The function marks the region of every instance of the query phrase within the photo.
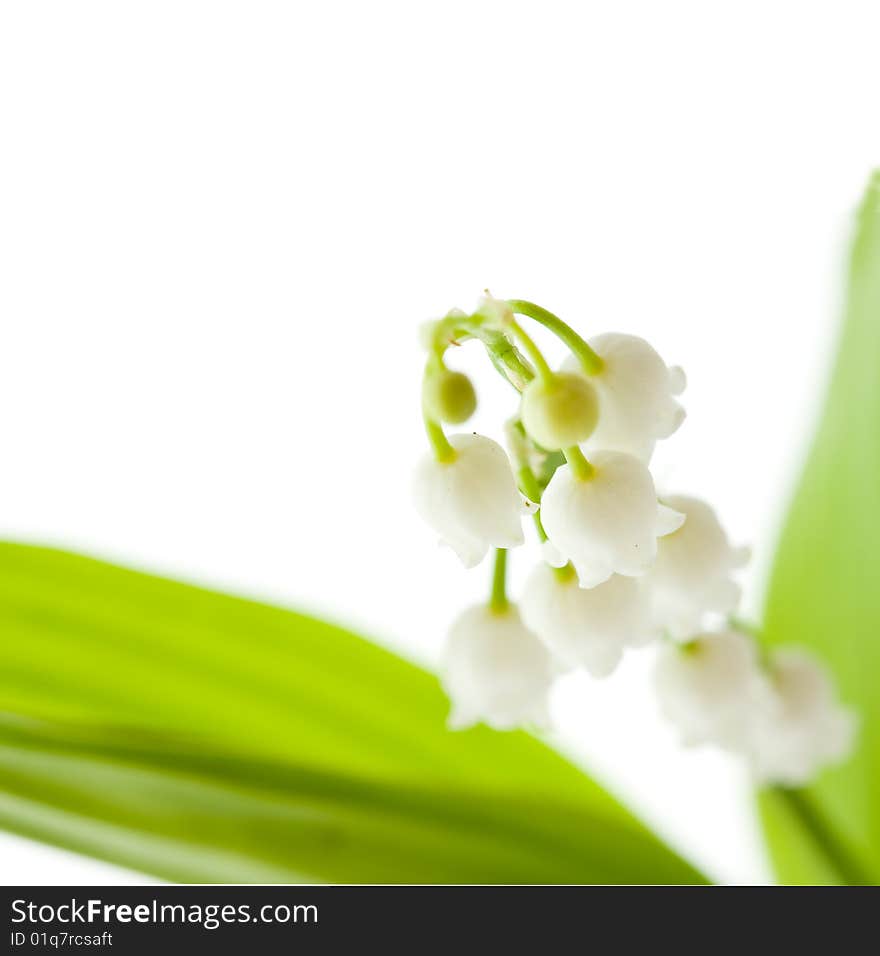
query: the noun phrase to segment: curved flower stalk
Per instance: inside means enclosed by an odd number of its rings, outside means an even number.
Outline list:
[[[743,756],[760,781],[792,786],[806,782],[825,766],[847,757],[856,728],[852,715],[837,702],[833,686],[818,661],[784,650],[764,659],[754,637],[717,622],[737,609],[741,591],[735,575],[748,559],[747,549],[732,546],[713,508],[698,497],[658,494],[649,467],[656,443],[675,434],[686,415],[678,399],[686,385],[683,370],[669,366],[646,340],[614,331],[585,339],[553,313],[525,300],[500,300],[486,296],[471,315],[456,309],[421,330],[427,357],[422,393],[422,408],[430,451],[416,469],[415,504],[422,517],[470,569],[496,549],[489,602],[467,609],[451,626],[443,658],[443,683],[452,702],[450,727],[464,727],[480,721],[498,729],[546,725],[550,689],[556,675],[579,668],[601,679],[615,671],[627,649],[659,644],[654,683],[661,710],[688,745],[713,744]],[[473,433],[446,434],[444,424],[461,425],[476,409],[477,393],[469,377],[446,366],[447,349],[469,341],[480,342],[494,367],[520,395],[518,412],[503,428],[510,456],[491,438]],[[541,553],[516,606],[506,596],[507,551],[525,544],[522,519],[531,513]],[[558,338],[570,352],[560,371],[554,371],[521,319],[534,321]]]

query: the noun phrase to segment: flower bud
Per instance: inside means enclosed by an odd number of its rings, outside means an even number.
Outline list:
[[[523,424],[530,436],[544,449],[555,450],[576,445],[588,438],[595,428],[598,417],[598,403],[595,390],[584,376],[560,372],[547,381],[536,378],[527,386],[522,395],[521,414]]]
[[[453,424],[460,424],[469,419],[476,409],[477,401],[475,390],[469,378],[462,373],[443,368],[432,372],[425,378],[423,386],[423,398],[424,406],[429,416],[436,421],[441,421]]]

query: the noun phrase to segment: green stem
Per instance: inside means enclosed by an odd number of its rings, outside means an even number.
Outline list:
[[[489,606],[494,613],[502,613],[508,609],[508,600],[506,594],[506,580],[507,550],[502,548],[496,549]]]
[[[519,487],[530,500],[540,503],[542,491],[535,475],[531,468],[527,464],[520,467],[518,474]],[[570,562],[560,568],[553,568],[555,574],[560,581],[567,582],[576,576],[575,568]],[[539,539],[543,543],[549,539],[543,526],[539,510],[533,516]]]
[[[801,790],[782,788],[774,788],[773,793],[782,800],[818,848],[838,873],[846,885],[875,885],[876,881],[862,868],[861,863],[853,857],[834,834],[823,817],[811,802],[807,793]]]
[[[577,480],[588,481],[595,475],[595,468],[586,458],[581,450],[578,446],[573,446],[562,450],[571,469]]]
[[[519,486],[524,495],[531,501],[537,504],[540,503],[542,492],[534,473],[527,464],[521,464],[517,472]]]
[[[542,491],[532,470],[527,464],[522,464],[517,473],[519,488],[530,501],[540,504]],[[538,510],[532,516],[540,542],[545,542],[548,537],[546,533]]]
[[[455,450],[448,440],[440,424],[424,414],[424,423],[427,436],[434,452],[435,457],[438,462],[444,463],[448,463],[454,460],[456,456]]]
[[[506,325],[519,340],[526,354],[535,367],[538,377],[543,381],[550,381],[555,375],[540,350],[531,338],[514,318],[510,317],[505,320]]]
[[[432,357],[442,360],[446,349],[452,344],[459,344],[472,339],[482,342],[494,367],[517,391],[521,392],[534,377],[535,373],[515,346],[502,332],[492,329],[482,328],[478,316],[455,316],[442,320],[435,335],[432,351]]]
[[[604,361],[575,330],[557,316],[545,309],[529,301],[512,299],[507,301],[508,306],[516,313],[530,318],[547,328],[557,336],[571,351],[578,359],[586,373],[592,375],[599,373],[604,365]]]
[[[522,392],[528,383],[534,378],[535,374],[516,347],[504,334],[495,330],[481,329],[478,336],[482,342],[494,366],[518,392]]]

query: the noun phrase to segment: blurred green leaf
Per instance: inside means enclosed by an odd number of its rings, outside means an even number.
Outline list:
[[[793,795],[773,791],[760,797],[770,847],[781,881],[794,883],[880,882],[880,560],[877,553],[880,546],[880,174],[875,174],[860,210],[852,249],[844,328],[823,417],[781,537],[766,603],[765,634],[770,643],[794,643],[812,648],[829,664],[838,681],[843,700],[858,710],[862,722],[857,753],[845,765],[825,772],[809,790]],[[784,358],[780,356],[780,374],[786,374]]]
[[[0,792],[0,827],[179,881],[492,882],[703,882],[702,878],[579,770],[526,733],[500,734],[481,728],[456,735],[445,731],[446,702],[433,676],[347,631],[310,617],[127,570],[61,551],[0,542]]]

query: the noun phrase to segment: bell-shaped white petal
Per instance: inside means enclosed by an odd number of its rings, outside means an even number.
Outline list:
[[[739,602],[741,589],[733,578],[734,571],[743,565],[749,556],[746,549],[732,547],[712,508],[702,501],[687,496],[666,496],[663,503],[687,517],[684,523],[677,531],[659,539],[657,557],[646,578],[651,591],[653,618],[656,627],[681,640],[699,631],[706,613],[713,612],[724,614],[732,612]]]
[[[465,611],[451,626],[443,658],[442,683],[452,703],[449,725],[453,729],[461,729],[482,721],[500,731],[528,725],[544,725],[548,722],[547,700],[553,677],[550,655],[538,639],[524,624],[516,607],[510,604],[504,611],[494,611],[486,606],[475,606]]]
[[[564,575],[546,564],[541,564],[532,573],[526,583],[520,603],[522,618],[566,669],[584,667],[593,677],[606,677],[617,667],[626,646],[639,646],[650,633],[648,611],[639,582],[632,578],[614,575],[604,583],[588,590],[580,587],[574,574]]]
[[[842,761],[852,749],[856,728],[854,713],[839,705],[831,679],[819,662],[804,652],[792,649],[780,649],[771,654],[765,699],[753,726],[753,734],[749,749],[752,766],[756,776],[762,782],[795,787],[808,783],[822,767]]]
[[[714,743],[725,747],[738,749],[744,746],[749,736],[751,718],[761,691],[761,678],[756,647],[752,638],[735,631],[725,631],[698,636],[686,645],[669,643],[662,648],[656,664],[654,680],[661,711],[677,728],[685,744]]]
[[[687,381],[685,371],[679,366],[673,366],[668,368],[669,384],[669,388],[671,393],[676,396],[682,394],[686,387]]]
[[[579,480],[568,465],[558,468],[543,494],[541,509],[542,522],[551,544],[563,559],[571,561],[577,572],[582,587],[592,588],[609,579],[613,573],[635,577],[645,574],[657,555],[657,536],[673,532],[684,520],[684,516],[658,504],[653,480],[646,466],[633,456],[616,452],[602,451],[591,457],[594,473],[588,480]]]
[[[600,372],[590,376],[590,381],[598,392],[599,404],[598,424],[583,446],[589,457],[591,452],[605,449],[629,453],[646,462],[650,460],[656,440],[671,436],[685,419],[685,411],[675,397],[685,389],[684,371],[677,367],[669,368],[650,344],[640,337],[618,333],[606,333],[591,339],[588,344],[603,358],[604,365]],[[571,357],[565,364],[566,370],[575,370],[580,366]]]
[[[426,455],[417,467],[413,488],[415,506],[420,515],[457,554],[466,567],[475,567],[492,547],[511,548],[524,542],[521,519],[524,501],[518,490],[507,454],[499,444],[488,438],[470,433],[451,435],[449,441],[456,453],[454,459],[448,462],[439,462],[431,455]]]

